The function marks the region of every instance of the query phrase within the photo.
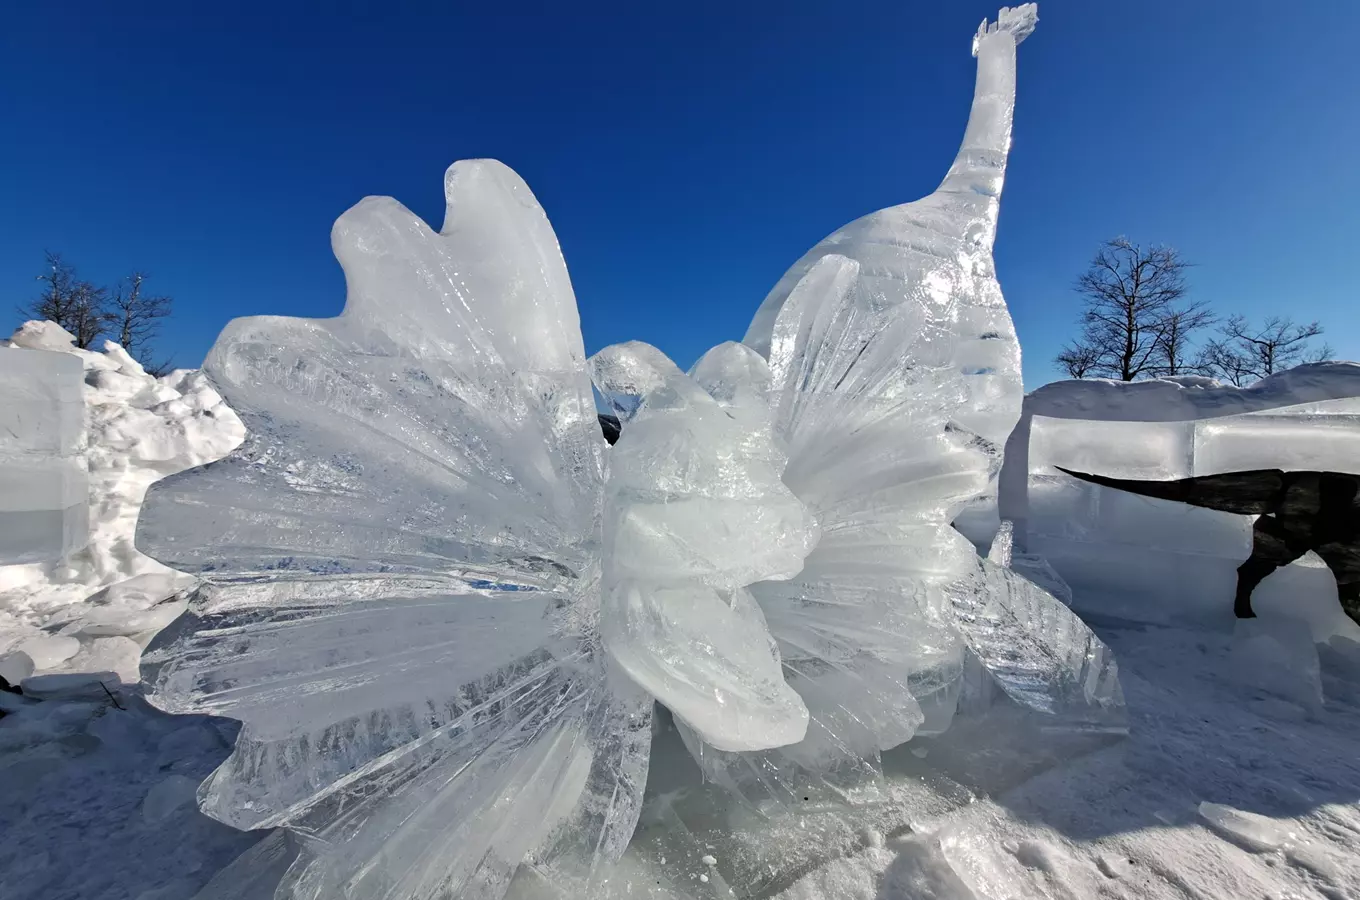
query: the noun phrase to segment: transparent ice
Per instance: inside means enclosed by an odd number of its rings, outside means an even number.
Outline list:
[[[0,565],[58,560],[85,545],[88,533],[87,477],[78,450],[84,425],[83,371],[79,358],[50,350],[0,346],[0,501]],[[55,326],[51,331],[62,332],[68,346],[73,339]]]
[[[746,798],[787,791],[791,771],[873,775],[879,751],[948,728],[968,665],[985,673],[1017,703],[1063,722],[1121,705],[1112,659],[1063,605],[1004,566],[982,561],[950,524],[965,503],[987,489],[1020,406],[1019,349],[990,259],[1014,103],[1014,48],[1036,22],[1033,4],[1003,13],[975,37],[979,81],[964,146],[940,190],[924,200],[872,214],[833,234],[792,269],[761,307],[744,343],[716,346],[687,375],[647,344],[612,346],[586,362],[571,285],[550,224],[524,182],[494,161],[458,162],[446,175],[447,220],[438,234],[391,198],[367,198],[337,221],[332,243],[349,285],[345,311],[335,319],[252,318],[228,325],[204,368],[250,429],[246,443],[226,460],[162,481],[147,500],[138,542],[161,561],[207,578],[189,610],[144,656],[153,699],[166,710],[226,715],[245,723],[233,754],[199,792],[205,811],[240,828],[289,826],[300,849],[278,890],[294,899],[500,897],[522,863],[570,896],[590,896],[634,831],[646,776],[654,698],[668,707],[705,771]],[[607,450],[593,403],[592,385],[621,418],[621,438]]]

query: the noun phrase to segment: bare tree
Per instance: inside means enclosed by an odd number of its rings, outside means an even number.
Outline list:
[[[139,272],[134,272],[121,282],[106,304],[114,340],[151,370],[168,368],[168,363],[157,366],[148,365],[150,345],[159,332],[161,320],[171,315],[173,302],[172,297],[149,294],[144,289],[146,274]]]
[[[1092,347],[1080,344],[1070,344],[1061,351],[1056,358],[1056,362],[1067,374],[1069,378],[1080,379],[1087,377],[1098,362],[1099,353]]]
[[[58,254],[48,251],[46,255],[47,271],[36,279],[45,285],[40,295],[27,306],[18,310],[26,318],[52,321],[74,335],[76,346],[85,349],[91,346],[103,331],[108,321],[108,316],[104,307],[107,291],[88,282],[78,279],[75,269]]]
[[[1188,264],[1174,248],[1159,246],[1144,247],[1121,237],[1105,242],[1076,284],[1076,289],[1083,297],[1082,336],[1073,346],[1062,352],[1056,362],[1070,372],[1071,359],[1085,361],[1083,374],[1129,381],[1167,371],[1168,353],[1178,368],[1183,365],[1189,334],[1209,321],[1202,304],[1180,305],[1187,291],[1184,274]],[[1169,322],[1175,317],[1177,334],[1172,345],[1164,341]]]
[[[1202,302],[1197,302],[1165,315],[1157,341],[1157,374],[1169,376],[1192,374],[1203,374],[1209,369],[1204,351],[1196,352],[1191,340],[1191,335],[1213,323],[1215,317]]]
[[[1232,315],[1220,328],[1220,338],[1210,342],[1206,348],[1206,361],[1216,375],[1238,386],[1242,386],[1305,362],[1319,362],[1332,358],[1332,349],[1325,344],[1311,351],[1308,344],[1325,330],[1316,322],[1297,324],[1287,317],[1271,317],[1259,328],[1252,327],[1243,315]]]
[[[146,274],[135,272],[120,282],[114,291],[78,278],[75,268],[56,253],[47,252],[47,271],[37,278],[44,285],[40,295],[18,311],[24,318],[52,321],[73,335],[77,348],[88,349],[102,336],[107,335],[120,344],[154,374],[162,374],[170,368],[169,360],[155,365],[150,363],[151,345],[159,331],[161,320],[172,314],[173,298],[148,293],[145,288]]]

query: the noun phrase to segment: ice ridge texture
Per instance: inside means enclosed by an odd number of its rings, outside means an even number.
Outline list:
[[[55,561],[85,546],[88,536],[87,476],[79,450],[84,424],[83,371],[79,360],[68,354],[49,350],[0,346],[0,491],[0,565]]]
[[[158,559],[207,579],[187,614],[148,649],[143,670],[154,702],[170,711],[222,714],[244,722],[234,753],[200,790],[202,808],[239,828],[287,826],[305,837],[279,896],[310,899],[498,897],[526,858],[548,878],[585,879],[622,850],[632,833],[646,776],[652,699],[610,666],[599,645],[600,537],[606,450],[593,402],[574,297],[554,233],[541,207],[517,174],[493,160],[456,163],[446,175],[447,218],[439,233],[390,198],[367,198],[339,218],[331,238],[349,287],[344,312],[336,319],[252,318],[231,322],[210,354],[204,369],[248,426],[247,441],[227,459],[153,487],[140,524],[139,545]]]

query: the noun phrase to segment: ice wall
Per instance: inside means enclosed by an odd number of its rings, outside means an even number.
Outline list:
[[[1035,390],[1026,400],[1024,415],[1008,443],[999,496],[1000,517],[1015,522],[1017,543],[1045,559],[1073,586],[1077,608],[1157,621],[1178,618],[1214,620],[1230,616],[1236,569],[1251,553],[1251,518],[1139,496],[1073,479],[1055,466],[1111,477],[1163,480],[1257,469],[1357,472],[1360,459],[1360,364],[1326,363],[1297,367],[1242,389],[1197,379],[1138,382],[1064,381]],[[1272,575],[1256,592],[1257,612],[1277,611],[1308,620],[1319,638],[1352,631],[1352,625],[1340,612],[1331,575],[1312,555]]]
[[[0,472],[0,565],[54,561],[84,546],[88,538],[87,474],[78,449],[84,425],[83,372],[80,360],[68,354],[49,350],[0,347]]]

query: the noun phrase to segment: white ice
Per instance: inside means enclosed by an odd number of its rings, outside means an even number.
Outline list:
[[[811,516],[780,480],[786,459],[775,444],[763,387],[769,384],[768,366],[755,352],[734,343],[715,348],[696,365],[694,381],[651,346],[635,343],[607,348],[590,361],[600,393],[617,398],[635,391],[638,402],[611,454],[605,519],[601,633],[610,655],[639,684],[712,745],[723,750],[754,750],[798,742],[807,730],[807,708],[785,681],[779,657],[759,607],[746,587],[757,581],[795,576],[819,535]]]

